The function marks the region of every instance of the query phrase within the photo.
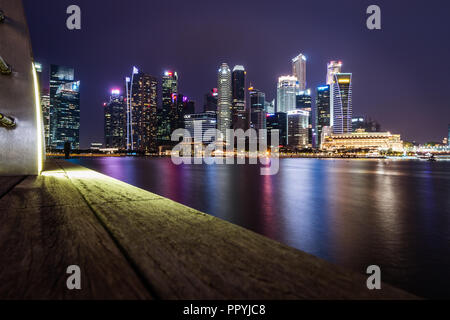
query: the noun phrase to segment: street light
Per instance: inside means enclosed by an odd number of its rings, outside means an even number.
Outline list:
[[[12,73],[12,69],[11,68],[4,60],[0,55],[0,73],[4,75],[8,75]]]
[[[5,127],[8,128],[14,128],[16,125],[15,119],[6,116],[1,113],[0,114],[0,125]]]

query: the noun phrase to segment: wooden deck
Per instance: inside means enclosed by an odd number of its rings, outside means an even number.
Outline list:
[[[16,177],[0,178],[0,299],[245,299],[410,299],[414,296],[385,284],[380,291],[369,291],[366,287],[366,276],[351,273],[308,254],[286,246],[237,226],[82,167],[60,160],[46,162],[46,170],[41,177]],[[69,291],[66,287],[68,265],[80,265],[82,272],[82,290]]]

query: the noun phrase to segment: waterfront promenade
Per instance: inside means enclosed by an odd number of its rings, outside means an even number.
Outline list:
[[[256,299],[396,299],[415,298],[412,295],[384,284],[380,291],[369,291],[366,286],[366,276],[349,272],[308,254],[281,244],[242,228],[80,166],[61,160],[47,160],[42,176],[0,177],[0,199],[1,203],[0,226],[0,298],[5,299]],[[66,268],[71,265],[77,265],[81,268],[82,290],[68,290]]]

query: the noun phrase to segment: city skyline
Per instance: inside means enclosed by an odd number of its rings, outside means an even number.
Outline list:
[[[350,19],[330,20],[327,24],[333,24],[333,30],[313,19],[290,20],[300,30],[311,30],[304,34],[287,31],[281,36],[275,22],[264,26],[264,21],[256,21],[251,17],[252,24],[236,39],[237,45],[227,46],[236,34],[228,24],[219,21],[215,22],[208,14],[217,9],[215,5],[200,1],[191,7],[176,1],[166,4],[156,4],[152,10],[159,13],[147,26],[151,27],[175,8],[186,9],[174,15],[191,14],[193,21],[200,18],[213,23],[211,30],[200,30],[197,23],[186,25],[184,34],[178,34],[174,27],[151,34],[155,42],[138,42],[135,50],[118,50],[105,56],[104,52],[111,52],[116,40],[125,37],[120,28],[114,26],[111,19],[107,18],[102,26],[97,23],[93,13],[101,17],[111,17],[119,9],[131,26],[137,26],[140,14],[129,7],[120,6],[118,1],[113,1],[111,8],[105,9],[101,5],[80,1],[86,17],[82,30],[78,34],[56,26],[66,18],[48,20],[40,26],[41,18],[48,14],[57,17],[57,11],[65,12],[66,0],[57,3],[43,1],[39,5],[27,0],[27,13],[29,17],[36,60],[47,66],[51,63],[71,66],[77,70],[77,79],[82,81],[81,108],[81,144],[85,149],[92,142],[102,141],[103,131],[98,124],[102,122],[103,111],[101,107],[111,87],[118,87],[122,76],[129,73],[130,65],[136,65],[152,75],[159,76],[165,70],[177,70],[180,77],[180,90],[197,102],[197,113],[202,106],[204,95],[215,87],[217,65],[226,61],[231,67],[238,64],[244,66],[253,85],[266,94],[266,99],[270,101],[276,97],[276,79],[283,74],[291,74],[291,60],[301,52],[308,58],[308,87],[314,92],[317,87],[325,84],[327,63],[334,60],[343,61],[345,71],[354,73],[353,109],[355,113],[378,120],[384,129],[400,133],[405,140],[418,142],[439,141],[446,136],[449,113],[448,103],[443,93],[436,92],[435,88],[446,84],[446,78],[444,74],[434,72],[444,58],[448,45],[444,43],[444,50],[440,49],[434,59],[427,59],[427,54],[440,44],[430,42],[427,36],[430,32],[444,32],[448,27],[438,23],[439,19],[430,20],[422,27],[410,26],[405,36],[398,39],[399,32],[405,33],[400,24],[393,25],[393,19],[401,19],[422,9],[417,7],[404,8],[399,5],[381,1],[386,13],[383,18],[385,28],[378,33],[370,32],[363,25],[365,4],[356,5],[343,2],[338,5],[331,2],[327,6],[304,2],[301,16],[313,15],[329,17],[332,12]],[[294,15],[263,3],[261,20],[271,17],[277,21],[287,20]],[[418,47],[415,55],[424,57],[420,63],[414,63],[416,59],[407,54],[413,34],[417,42],[427,44]],[[250,10],[252,4],[245,4],[240,7],[243,13],[234,18],[239,26],[249,23],[241,16]],[[225,15],[229,15],[236,4],[232,1],[223,8]],[[348,37],[339,43],[332,39],[344,31],[348,33]],[[174,37],[179,39],[169,51],[164,44]],[[432,81],[425,83],[412,75],[418,72]],[[181,49],[196,43],[195,50],[179,53]],[[260,38],[261,45],[256,45],[253,40],[255,36]],[[159,49],[154,52],[145,49],[156,45]],[[80,50],[84,46],[93,46],[90,50]],[[394,43],[387,46],[386,42],[392,38]],[[143,4],[142,12],[146,11],[147,4]],[[139,39],[137,32],[131,39]],[[318,41],[324,36],[329,41]],[[300,5],[289,2],[295,8]]]

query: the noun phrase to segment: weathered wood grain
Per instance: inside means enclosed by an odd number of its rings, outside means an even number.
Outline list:
[[[416,297],[403,291],[384,284],[382,291],[369,291],[366,286],[366,278],[361,275],[349,272],[315,257],[281,244],[237,226],[152,194],[133,187],[97,173],[92,173],[93,179],[85,179],[90,174],[84,168],[62,161],[60,163],[70,179],[122,248],[137,267],[138,271],[152,287],[159,298],[167,299],[407,299]]]
[[[28,177],[2,198],[2,208],[0,212],[0,299],[153,299],[148,290],[79,193],[60,168],[54,168],[48,176]],[[82,290],[69,291],[66,286],[67,275],[66,270],[69,265],[79,265],[82,271]]]
[[[27,177],[25,176],[0,176],[0,199],[9,191],[16,185],[24,179]]]

